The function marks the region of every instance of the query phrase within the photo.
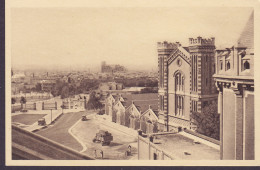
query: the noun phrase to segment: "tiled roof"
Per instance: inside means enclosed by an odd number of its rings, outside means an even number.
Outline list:
[[[254,13],[253,11],[249,18],[238,40],[238,47],[245,47],[253,49],[254,47]]]

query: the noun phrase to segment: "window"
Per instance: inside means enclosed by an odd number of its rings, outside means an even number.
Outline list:
[[[248,61],[246,60],[244,63],[244,70],[249,69],[250,69],[250,65]]]
[[[184,89],[184,77],[181,73],[177,73],[175,76],[175,91],[183,91]]]
[[[192,110],[193,112],[197,112],[197,101],[192,101]]]
[[[175,98],[175,115],[182,115],[183,117],[184,113],[184,96],[180,95],[176,95]]]
[[[157,154],[155,152],[153,155],[153,160],[157,160]]]
[[[224,69],[223,68],[223,61],[220,61],[220,70]]]
[[[231,62],[227,61],[226,70],[229,70],[230,68],[230,63]]]
[[[182,92],[184,89],[184,77],[182,77]]]

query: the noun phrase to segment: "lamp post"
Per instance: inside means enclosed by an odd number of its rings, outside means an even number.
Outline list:
[[[62,110],[62,114],[63,114],[63,110],[65,106],[64,105],[63,103],[61,106]]]
[[[52,108],[51,111],[51,120],[50,124],[52,124]]]

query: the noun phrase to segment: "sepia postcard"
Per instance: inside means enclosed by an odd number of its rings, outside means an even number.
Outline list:
[[[258,95],[256,95],[259,83],[259,56],[259,36],[259,1],[189,1],[177,2],[172,0],[158,1],[133,1],[119,0],[101,1],[79,0],[74,1],[46,0],[11,0],[6,2],[6,113],[6,166],[176,166],[231,166],[260,165],[259,158],[259,110],[257,106]]]

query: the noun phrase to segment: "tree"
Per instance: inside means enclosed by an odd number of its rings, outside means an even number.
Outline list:
[[[15,98],[11,98],[11,103],[14,104],[16,103],[16,99]]]
[[[21,105],[22,107],[22,111],[23,109],[23,105],[26,104],[26,98],[22,96],[20,100]]]
[[[197,126],[197,132],[212,138],[219,140],[220,136],[220,116],[217,112],[217,104],[218,103],[214,102],[205,106],[204,107],[202,113],[194,112],[193,112],[191,116]]]
[[[103,106],[101,102],[100,101],[100,97],[97,97],[95,92],[92,92],[90,95],[90,97],[87,104],[86,108],[89,109],[101,109]]]
[[[21,105],[22,104],[26,104],[26,99],[23,95],[20,100]]]
[[[41,83],[37,83],[35,87],[35,90],[38,92],[42,91],[42,87]]]
[[[61,99],[63,99],[69,97],[69,88],[67,86],[63,86],[65,87],[62,87],[61,94]]]

